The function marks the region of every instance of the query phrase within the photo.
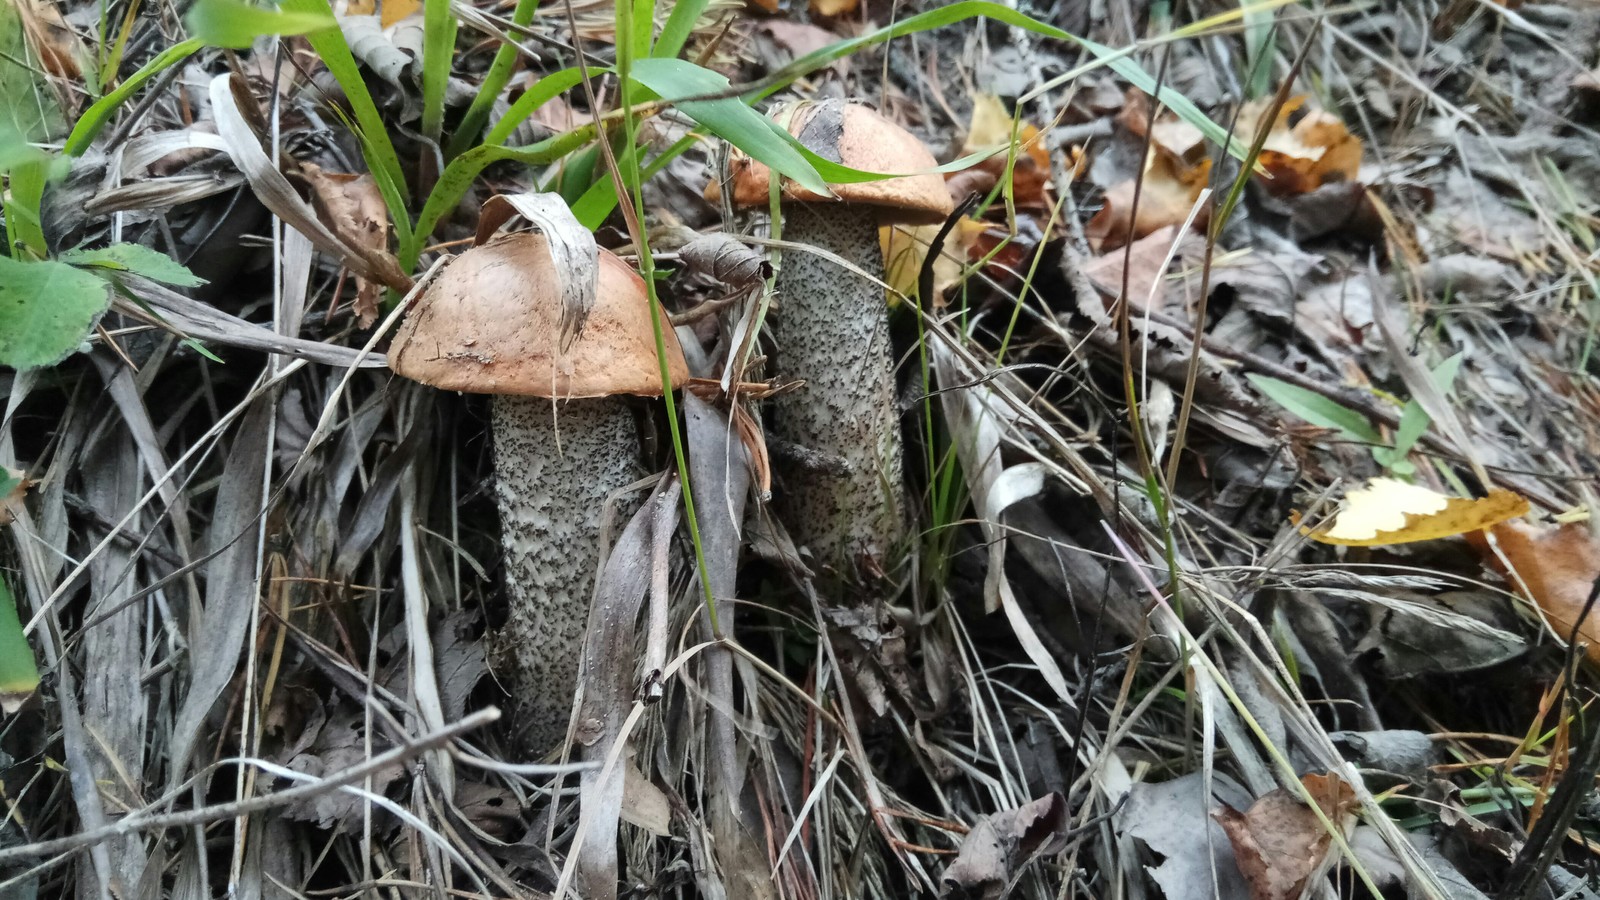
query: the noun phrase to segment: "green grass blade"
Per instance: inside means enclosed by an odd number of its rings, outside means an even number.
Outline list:
[[[679,55],[693,31],[693,27],[709,6],[711,0],[679,0],[674,5],[651,52],[652,56],[660,58],[671,58]]]
[[[17,248],[25,248],[35,257],[42,258],[48,256],[48,244],[42,228],[41,214],[42,198],[49,176],[51,165],[48,159],[24,162],[11,168],[8,178],[8,189],[0,198],[0,206],[4,211],[9,244],[8,255],[17,256]]]
[[[37,689],[40,679],[33,651],[23,631],[14,597],[4,578],[0,578],[0,705],[11,711]]]
[[[452,159],[469,149],[485,126],[494,103],[511,78],[517,60],[518,48],[508,41],[502,43],[497,50],[473,100],[451,138],[447,149],[446,160]],[[518,0],[511,17],[512,25],[520,27],[527,26],[532,20],[538,6],[538,0]]]
[[[679,100],[675,106],[717,135],[755,159],[814,191],[827,194],[826,182],[813,165],[770,121],[736,97],[713,100]],[[728,79],[718,73],[675,57],[634,60],[631,74],[638,83],[664,99],[697,97],[725,93],[729,87]]]
[[[86,150],[114,113],[129,97],[153,77],[185,60],[206,45],[198,39],[190,39],[174,45],[158,54],[117,87],[86,109],[75,124],[64,145],[64,153],[73,156],[80,155]]]
[[[259,37],[298,35],[337,26],[331,10],[304,9],[300,10],[274,9],[237,0],[199,0],[185,18],[186,27],[194,37],[208,45],[236,49],[248,49]]]
[[[398,256],[401,268],[409,272],[416,266],[423,245],[445,214],[454,209],[480,172],[490,164],[500,161],[515,161],[529,166],[546,165],[570,153],[594,139],[596,126],[587,125],[534,144],[522,147],[483,145],[471,150],[452,161],[442,173],[417,218],[417,223],[410,240],[402,243]]]
[[[796,59],[771,76],[772,84],[757,93],[756,98],[776,92],[796,79],[822,68],[863,48],[910,34],[947,26],[972,18],[983,17],[1047,37],[1076,44],[1090,51],[1117,74],[1143,91],[1154,96],[1181,118],[1200,130],[1206,138],[1219,145],[1226,143],[1227,132],[1179,92],[1166,86],[1158,87],[1154,77],[1128,56],[1129,50],[1116,50],[1039,21],[1013,9],[987,0],[965,0],[906,18],[882,29],[831,45]]]
[[[387,132],[387,127],[373,100],[341,30],[337,26],[307,33],[306,38],[340,86],[353,110],[369,168],[376,174],[381,169],[389,181],[400,191],[400,207],[390,206],[390,214],[397,222],[408,216],[409,194],[401,165]],[[282,0],[282,9],[287,11],[332,13],[327,0]]]
[[[484,145],[499,145],[504,143],[514,130],[540,107],[554,97],[578,85],[582,79],[581,72],[575,67],[552,72],[527,89],[509,108],[506,113],[484,139]],[[597,74],[603,70],[591,68],[591,73]]]
[[[442,129],[445,95],[454,51],[457,23],[450,10],[450,0],[425,0],[422,85],[423,92],[422,133],[431,141],[438,143]]]
[[[1246,378],[1265,395],[1291,413],[1314,425],[1337,430],[1349,438],[1375,445],[1382,444],[1381,438],[1368,420],[1359,413],[1310,390],[1276,379],[1251,373]]]
[[[655,4],[654,0],[632,0],[632,15],[629,21],[630,29],[629,60],[643,59],[651,55],[651,46],[654,35],[654,18]],[[618,4],[629,2],[629,0],[618,0]]]

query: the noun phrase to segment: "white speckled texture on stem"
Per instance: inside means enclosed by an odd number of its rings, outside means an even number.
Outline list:
[[[639,447],[633,415],[624,401],[610,398],[575,400],[554,409],[549,399],[501,396],[492,401],[497,497],[501,514],[509,617],[496,638],[497,673],[511,694],[512,727],[520,748],[537,756],[557,746],[564,737],[572,707],[585,626],[598,568],[599,541],[604,503],[609,493],[634,481]]]
[[[851,468],[846,474],[794,470],[785,478],[782,505],[786,523],[798,545],[809,546],[820,565],[851,578],[862,555],[884,562],[905,534],[902,447],[883,287],[812,253],[788,249],[776,285],[781,303],[771,326],[777,346],[779,375],[806,380],[804,389],[774,397],[774,432],[785,440],[844,459]],[[826,249],[880,279],[884,274],[875,216],[868,207],[794,204],[787,208],[783,239]]]

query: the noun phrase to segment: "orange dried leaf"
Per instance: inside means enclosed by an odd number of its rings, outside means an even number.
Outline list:
[[[1600,577],[1600,544],[1585,523],[1574,523],[1555,528],[1543,527],[1524,522],[1503,522],[1490,529],[1501,554],[1491,552],[1484,541],[1474,541],[1492,566],[1504,572],[1507,561],[1515,572],[1512,583],[1537,605],[1555,633],[1564,639],[1570,639],[1596,579]],[[1588,642],[1587,657],[1600,665],[1600,612],[1593,611],[1578,629],[1578,638]]]
[[[1212,815],[1224,830],[1234,850],[1235,860],[1248,885],[1252,900],[1289,900],[1300,896],[1309,878],[1316,873],[1327,859],[1332,837],[1322,820],[1296,793],[1280,788],[1258,798],[1245,813],[1226,805]],[[1343,834],[1352,824],[1356,802],[1353,788],[1335,775],[1307,774],[1301,783],[1325,816]]]
[[[826,18],[854,13],[858,6],[858,0],[810,0],[809,8],[812,15]]]
[[[1293,113],[1303,105],[1306,98],[1299,95],[1286,101],[1271,124],[1258,161],[1271,179],[1269,186],[1273,192],[1281,195],[1306,193],[1331,182],[1357,180],[1362,154],[1361,141],[1348,132],[1341,120],[1325,110],[1309,110],[1292,126],[1288,123]],[[1240,110],[1234,137],[1248,146],[1254,141],[1271,102],[1269,98],[1252,102]]]
[[[1302,533],[1320,543],[1349,546],[1380,546],[1415,542],[1471,533],[1525,515],[1529,510],[1528,500],[1513,492],[1497,489],[1478,499],[1451,497],[1395,479],[1376,478],[1365,488],[1349,492],[1332,526],[1319,529],[1301,528]]]
[[[1043,206],[1048,204],[1047,193],[1050,187],[1051,162],[1042,131],[1030,123],[1021,123],[1016,130],[1018,145],[1014,163],[1009,159],[1010,154],[1003,153],[988,157],[968,172],[981,172],[993,179],[1004,177],[1008,163],[1011,167],[1013,197],[1020,206]],[[962,154],[967,155],[1009,144],[1013,138],[1013,118],[996,95],[982,94],[974,97],[974,106]],[[967,173],[958,173],[956,177],[971,176]]]

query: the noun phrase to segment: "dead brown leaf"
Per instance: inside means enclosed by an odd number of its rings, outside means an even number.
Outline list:
[[[1596,579],[1600,577],[1600,544],[1585,523],[1573,523],[1553,528],[1531,524],[1524,521],[1508,521],[1494,526],[1491,531],[1505,560],[1487,550],[1487,542],[1475,535],[1471,539],[1494,567],[1504,572],[1506,562],[1516,571],[1512,582],[1537,605],[1552,628],[1563,640],[1571,637]],[[1600,624],[1593,613],[1578,629],[1579,638],[1587,642],[1586,653],[1591,662],[1600,664]]]
[[[1270,176],[1269,189],[1278,195],[1307,193],[1331,182],[1357,180],[1362,156],[1361,140],[1350,134],[1338,117],[1324,110],[1309,110],[1291,126],[1290,119],[1303,105],[1306,98],[1299,95],[1285,102],[1272,122],[1259,158],[1260,164]],[[1248,146],[1253,142],[1269,109],[1271,97],[1244,105],[1240,111],[1235,132],[1236,138]]]
[[[1023,806],[986,816],[979,820],[963,840],[957,858],[946,870],[941,879],[941,897],[999,898],[1017,870],[1038,856],[1063,849],[1069,824],[1066,800],[1058,793],[1053,792]]]
[[[1250,888],[1252,900],[1291,900],[1300,896],[1308,879],[1320,869],[1328,854],[1332,838],[1313,810],[1294,792],[1279,788],[1259,798],[1243,813],[1225,804],[1212,815],[1225,831],[1235,851],[1235,859]],[[1304,787],[1330,821],[1344,832],[1354,823],[1355,791],[1337,775],[1308,774],[1301,779]]]
[[[1135,308],[1159,311],[1163,308],[1167,270],[1164,264],[1177,236],[1175,226],[1165,226],[1121,249],[1098,256],[1087,263],[1083,269],[1097,287],[1113,297],[1122,294],[1125,269],[1128,298]],[[1191,234],[1185,237],[1185,246],[1200,243],[1198,236]],[[1184,261],[1181,250],[1175,261]]]
[[[1011,183],[1016,204],[1027,207],[1046,207],[1050,206],[1051,168],[1050,155],[1040,128],[1024,121],[1014,130],[1018,145],[1014,163],[1010,161],[1010,154],[996,154],[985,159],[968,172],[984,173],[990,186],[1005,176],[1007,165],[1011,165]],[[1013,138],[1013,118],[996,95],[982,94],[974,97],[974,106],[962,154],[967,155],[1010,143]],[[958,172],[954,179],[973,180],[976,176]]]
[[[1186,221],[1207,183],[1212,162],[1207,157],[1192,166],[1163,144],[1152,141],[1145,161],[1142,190],[1134,178],[1114,185],[1105,192],[1102,207],[1085,227],[1085,234],[1094,248],[1101,253],[1116,249],[1165,227],[1179,225]],[[1196,226],[1203,225],[1206,217],[1204,209],[1195,217]],[[1134,204],[1136,189],[1138,193],[1137,209]]]
[[[326,172],[312,163],[304,163],[299,167],[312,193],[311,201],[323,223],[353,248],[369,252],[368,256],[388,256],[388,211],[372,175]],[[379,310],[382,285],[358,277],[355,310],[360,328],[370,327]]]

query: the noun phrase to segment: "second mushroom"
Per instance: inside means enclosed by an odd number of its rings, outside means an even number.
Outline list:
[[[830,185],[834,197],[824,197],[788,180],[782,181],[783,240],[824,250],[858,270],[854,271],[823,255],[802,250],[785,251],[776,286],[779,304],[771,322],[781,376],[804,380],[805,388],[774,399],[774,433],[778,438],[841,465],[820,465],[787,479],[781,503],[785,520],[797,544],[809,547],[818,563],[838,576],[854,577],[862,563],[877,569],[903,542],[906,530],[902,448],[878,229],[881,224],[940,222],[950,215],[953,206],[941,176],[928,172],[937,162],[916,137],[866,106],[833,100],[796,104],[774,117],[813,153],[847,166],[877,173],[922,172],[913,175],[863,183]],[[731,199],[738,207],[767,208],[771,169],[747,157],[734,158],[729,175]]]

